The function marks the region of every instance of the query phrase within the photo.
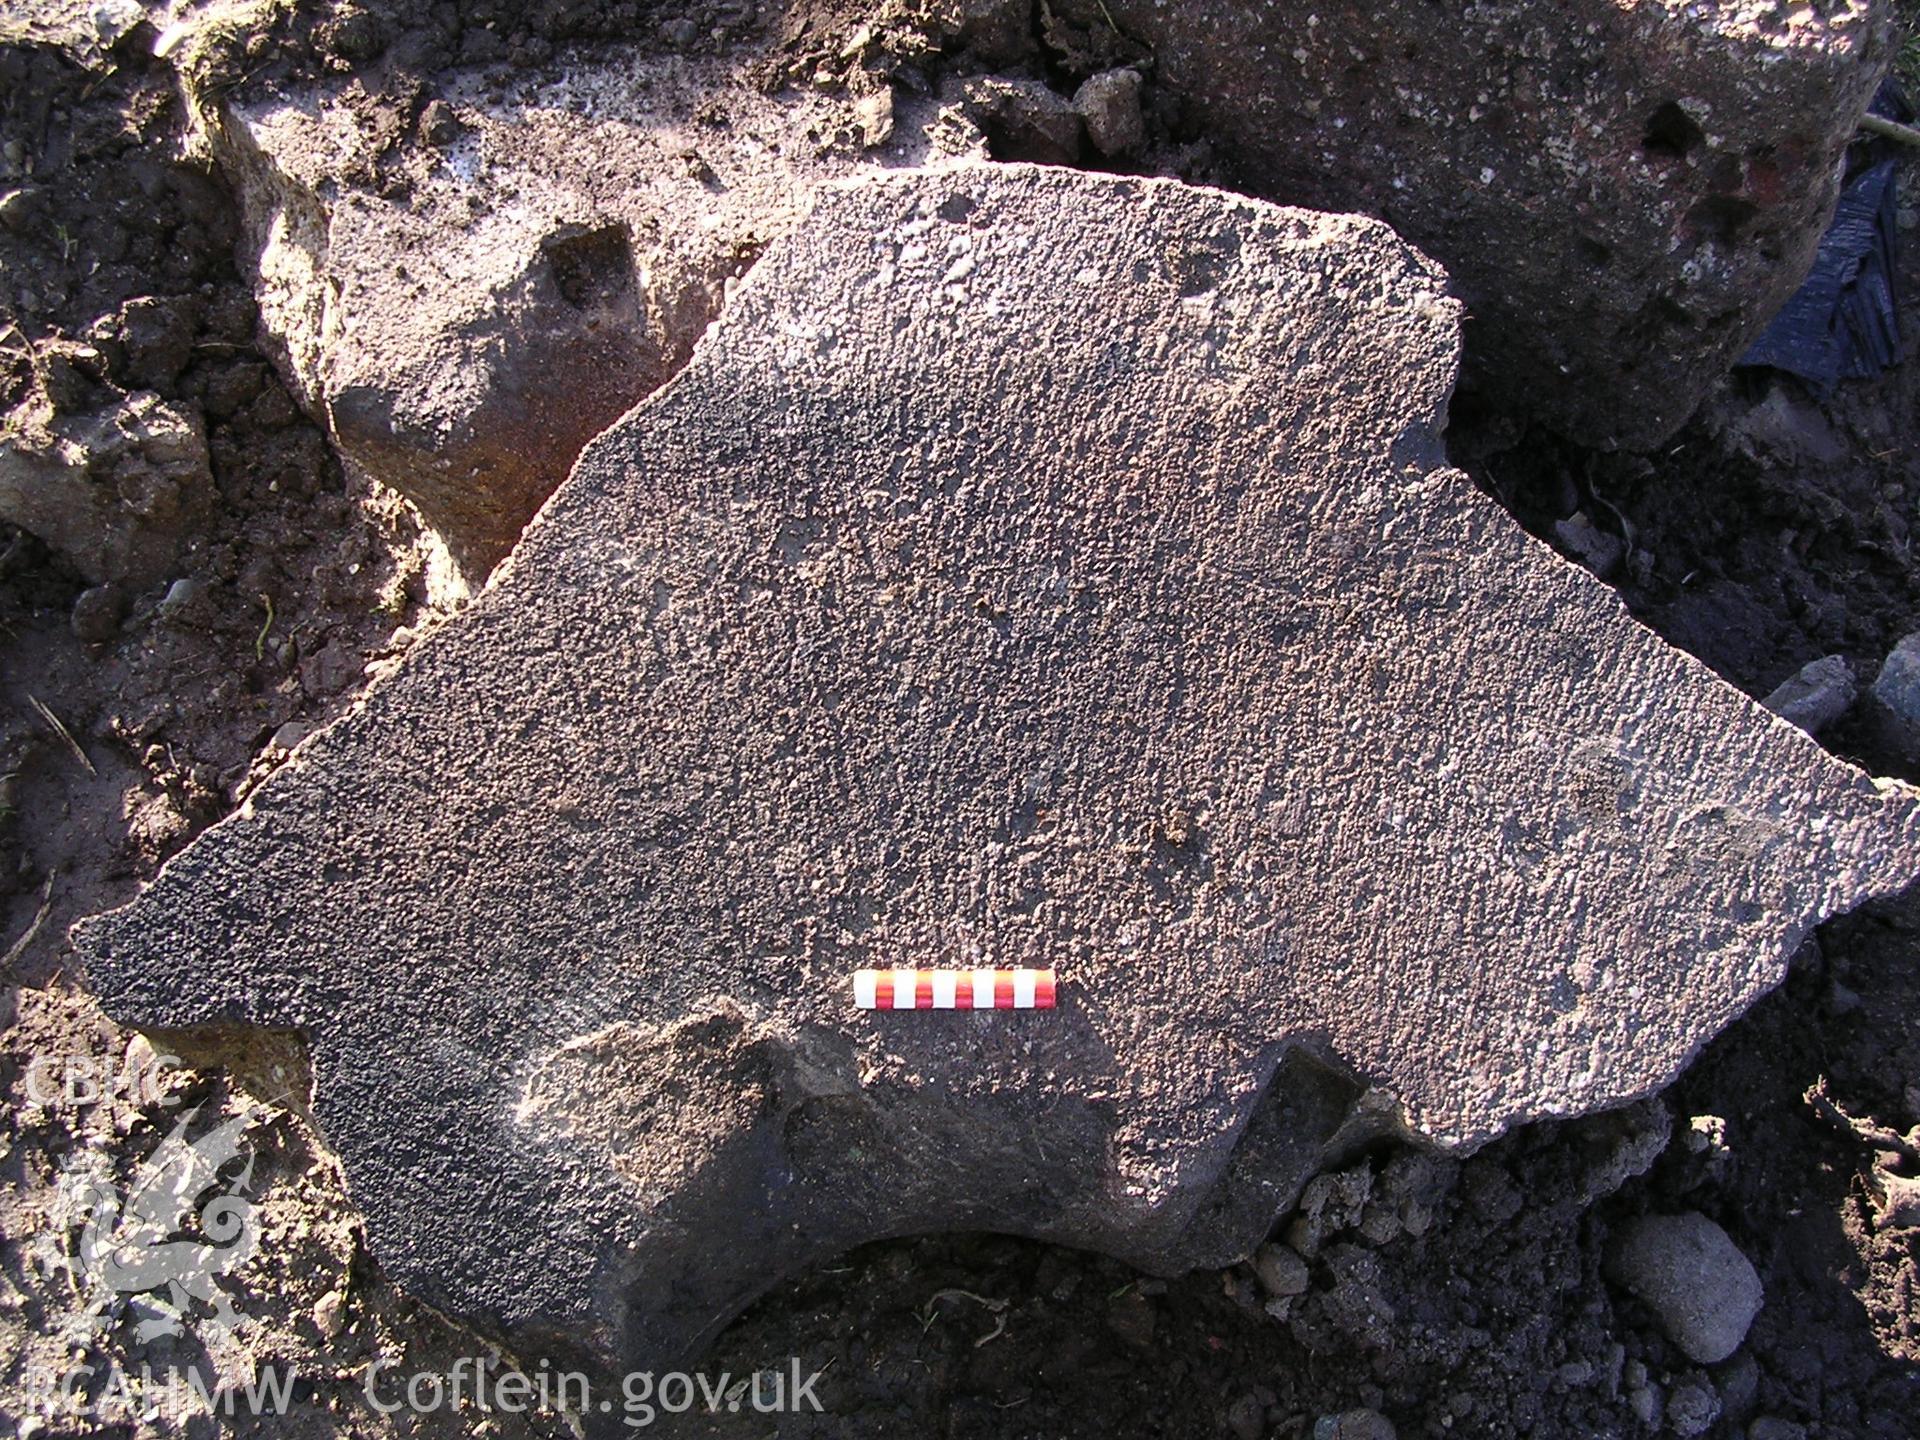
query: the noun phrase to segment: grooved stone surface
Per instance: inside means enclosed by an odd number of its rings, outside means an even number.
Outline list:
[[[1375,221],[1277,208],[1175,184],[1011,166],[950,169],[832,190],[751,272],[685,372],[592,444],[487,591],[123,910],[81,925],[75,939],[110,1012],[146,1026],[291,1026],[312,1044],[316,1119],[341,1156],[381,1263],[431,1300],[538,1351],[644,1366],[687,1356],[754,1295],[805,1262],[865,1238],[954,1227],[1014,1231],[1099,1247],[1162,1270],[1245,1255],[1330,1154],[1388,1122],[1448,1146],[1472,1146],[1529,1117],[1582,1112],[1652,1090],[1765,989],[1811,923],[1915,872],[1915,805],[1840,763],[1632,621],[1609,591],[1529,538],[1439,457],[1459,320],[1440,271]],[[860,965],[1055,965],[1061,1005],[1052,1013],[878,1014],[853,1009],[848,977]]]

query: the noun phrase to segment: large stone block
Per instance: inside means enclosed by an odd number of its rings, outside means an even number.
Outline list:
[[[1502,406],[1538,416],[1584,443],[1649,448],[1673,432],[1797,286],[1809,266],[1837,195],[1838,159],[1892,53],[1895,12],[1888,0],[1842,0],[1834,5],[1595,0],[1447,5],[1418,0],[1253,5],[1234,0],[1055,0],[1053,15],[1099,41],[1117,31],[1150,55],[1154,75],[1257,193],[1290,203],[1376,214],[1445,265],[1468,304],[1468,354],[1474,376]]]
[[[1704,1041],[1774,983],[1810,925],[1915,872],[1920,826],[1911,791],[1867,779],[1640,627],[1606,588],[1529,538],[1439,456],[1460,316],[1439,269],[1371,219],[1296,211],[1162,181],[980,165],[827,189],[802,227],[769,249],[677,379],[593,443],[486,591],[122,910],[77,927],[87,974],[112,1014],[144,1026],[296,1029],[312,1047],[315,1118],[343,1161],[376,1255],[398,1281],[535,1354],[646,1368],[685,1358],[767,1285],[814,1259],[877,1235],[978,1227],[1093,1246],[1161,1271],[1245,1255],[1342,1146],[1391,1125],[1443,1147],[1474,1147],[1519,1121],[1610,1106],[1663,1085]],[[848,982],[857,966],[1053,964],[1063,985],[1053,1012],[858,1012]]]
[[[505,87],[483,70],[454,71],[436,78],[441,91],[411,123],[403,106],[346,83],[307,84],[285,93],[233,93],[206,78],[202,50],[218,47],[220,27],[243,22],[221,17],[176,56],[209,146],[238,194],[259,301],[264,345],[346,460],[413,501],[469,586],[480,584],[593,436],[677,371],[721,305],[726,286],[807,209],[815,185],[925,154],[904,125],[887,156],[867,152],[871,132],[845,97],[767,93],[744,73],[746,61],[637,53],[552,64]]]

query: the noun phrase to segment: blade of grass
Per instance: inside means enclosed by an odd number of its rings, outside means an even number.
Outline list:
[[[26,697],[32,707],[42,720],[62,741],[70,753],[89,775],[97,778],[98,772],[70,731],[50,709],[30,692]]]

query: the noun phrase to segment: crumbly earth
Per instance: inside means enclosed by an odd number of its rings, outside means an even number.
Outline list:
[[[114,905],[279,761],[294,726],[325,720],[435,616],[425,606],[418,527],[402,505],[350,482],[252,347],[248,288],[231,263],[231,211],[217,182],[171,148],[179,124],[168,79],[131,50],[103,75],[17,45],[0,58],[0,192],[42,168],[61,174],[32,223],[0,229],[0,408],[18,404],[40,346],[85,335],[129,301],[190,297],[157,388],[205,413],[220,504],[179,562],[190,593],[163,607],[170,583],[126,597],[109,639],[82,642],[70,620],[85,583],[26,535],[0,535],[0,880],[8,984],[0,1049],[0,1427],[24,1434],[559,1435],[565,1426],[473,1408],[390,1415],[365,1395],[367,1366],[442,1375],[488,1346],[396,1293],[368,1258],[339,1175],[300,1115],[301,1061],[290,1049],[198,1056],[131,1098],[91,1099],[87,1077],[149,1071],[146,1052],[67,978],[61,937],[74,917]],[[1152,1281],[1092,1255],[990,1237],[902,1239],[867,1247],[774,1292],[728,1330],[702,1368],[721,1387],[721,1414],[655,1417],[660,1433],[734,1436],[1309,1436],[1321,1417],[1370,1406],[1408,1435],[1643,1434],[1902,1436],[1920,1429],[1920,1229],[1885,1201],[1917,1167],[1884,1141],[1920,1122],[1920,900],[1909,895],[1825,926],[1785,986],[1730,1029],[1663,1097],[1615,1116],[1529,1128],[1456,1165],[1385,1146],[1330,1183],[1306,1292],[1274,1317],[1249,1268]],[[1456,412],[1453,456],[1541,534],[1576,508],[1627,544],[1615,583],[1647,622],[1757,696],[1816,655],[1841,652],[1868,678],[1894,640],[1920,625],[1920,574],[1909,549],[1920,500],[1920,370],[1911,365],[1822,399],[1779,377],[1734,375],[1672,447],[1640,458],[1575,453],[1481,415]],[[238,1118],[246,1185],[262,1229],[251,1259],[216,1282],[242,1323],[142,1339],[166,1314],[89,1290],[74,1262],[85,1231],[76,1182],[90,1173],[126,1188],[189,1109],[194,1132]],[[1646,1308],[1601,1277],[1608,1235],[1629,1214],[1689,1208],[1717,1219],[1761,1272],[1768,1300],[1743,1351],[1708,1371],[1687,1363]],[[269,1367],[299,1375],[289,1417],[216,1422],[102,1388],[106,1376],[180,1364],[235,1382]],[[777,1417],[725,1410],[727,1387],[792,1358],[813,1373],[822,1412]],[[1850,720],[1826,741],[1881,774],[1914,772],[1871,726]],[[93,1414],[66,1417],[35,1388],[79,1363],[93,1366]],[[1920,242],[1906,249],[1905,320],[1920,334]],[[503,28],[502,44],[550,43],[526,25]]]

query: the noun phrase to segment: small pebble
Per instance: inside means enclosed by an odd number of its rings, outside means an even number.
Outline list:
[[[861,143],[864,148],[873,148],[882,144],[891,136],[895,124],[893,98],[891,88],[885,88],[861,99],[854,106],[855,119],[861,133]]]
[[[1625,544],[1619,537],[1599,528],[1585,513],[1578,511],[1554,524],[1554,535],[1561,545],[1598,577],[1607,578],[1618,568],[1625,555]]]
[[[1266,1432],[1264,1409],[1257,1397],[1251,1394],[1244,1394],[1235,1400],[1228,1409],[1226,1417],[1226,1428],[1240,1440],[1259,1440]]]
[[[200,597],[205,589],[199,581],[189,578],[173,581],[158,607],[158,612],[163,616],[170,617],[184,610]]]
[[[1608,1277],[1640,1298],[1659,1318],[1670,1339],[1694,1361],[1707,1365],[1725,1360],[1741,1345],[1764,1300],[1762,1284],[1753,1266],[1718,1224],[1695,1210],[1672,1215],[1644,1215],[1627,1222],[1615,1237],[1605,1261]]]
[[[1850,666],[1843,656],[1833,655],[1810,662],[1774,689],[1762,703],[1769,710],[1815,736],[1840,719],[1853,707],[1858,695],[1858,687]]]
[[[459,135],[460,125],[453,109],[445,100],[436,98],[427,103],[420,114],[419,129],[422,140],[429,146],[443,148],[452,143]]]
[[[1696,1374],[1677,1383],[1669,1393],[1666,1409],[1667,1424],[1675,1434],[1684,1437],[1696,1437],[1706,1433],[1721,1414],[1721,1401],[1713,1386],[1705,1377]]]
[[[119,587],[109,583],[83,590],[76,601],[71,614],[71,628],[78,639],[90,644],[98,644],[111,640],[118,632],[125,605],[125,597]]]
[[[1138,72],[1128,69],[1116,69],[1093,75],[1081,84],[1073,99],[1073,108],[1082,116],[1089,139],[1102,154],[1110,157],[1126,154],[1138,148],[1146,136],[1140,100],[1142,79]]]
[[[1253,1258],[1253,1268],[1262,1286],[1271,1297],[1282,1298],[1296,1296],[1305,1292],[1310,1285],[1310,1273],[1306,1262],[1294,1251],[1285,1245],[1269,1243],[1259,1247]]]
[[[1883,722],[1891,731],[1893,740],[1911,753],[1920,753],[1920,631],[1904,637],[1888,655],[1871,687],[1871,694]]]
[[[344,1326],[345,1299],[340,1291],[330,1291],[315,1303],[312,1313],[315,1325],[326,1339],[331,1340],[338,1338]]]
[[[289,721],[279,727],[274,733],[270,742],[270,747],[285,752],[296,747],[315,728],[305,721]]]
[[[1367,1408],[1356,1408],[1334,1415],[1323,1415],[1316,1420],[1313,1430],[1313,1440],[1397,1440],[1397,1430],[1386,1417],[1375,1410]]]

